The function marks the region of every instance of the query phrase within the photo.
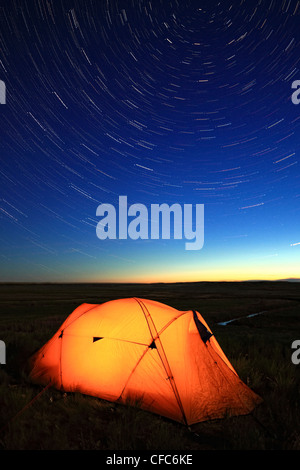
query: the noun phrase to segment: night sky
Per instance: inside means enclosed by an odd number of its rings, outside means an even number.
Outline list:
[[[292,103],[292,82],[300,79],[300,2],[291,0],[178,1],[172,0],[72,0],[10,0],[0,4],[0,78],[6,84],[6,104],[0,105],[1,249],[1,281],[95,282],[100,281],[201,281],[300,278],[300,106]],[[128,204],[139,203],[149,208],[151,204],[204,204],[204,247],[197,251],[184,250],[184,240],[108,240],[100,240],[96,235],[98,205],[105,203],[117,206],[120,195],[127,195]]]

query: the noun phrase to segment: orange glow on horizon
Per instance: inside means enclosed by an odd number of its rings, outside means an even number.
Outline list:
[[[285,279],[298,279],[300,276],[299,270],[283,269],[280,271],[273,271],[269,269],[259,270],[250,270],[252,269],[242,271],[238,269],[230,268],[216,271],[214,270],[199,271],[193,270],[184,270],[173,272],[169,270],[161,271],[158,273],[151,272],[131,273],[130,272],[113,276],[108,276],[103,278],[96,275],[92,276],[82,279],[82,282],[94,282],[131,283],[152,283],[193,282],[228,282],[259,281],[273,281]]]

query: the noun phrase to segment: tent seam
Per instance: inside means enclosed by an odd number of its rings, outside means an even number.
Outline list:
[[[182,414],[183,419],[186,425],[188,424],[187,421],[182,403],[180,397],[172,371],[167,358],[162,344],[160,339],[159,334],[156,329],[156,327],[149,311],[141,299],[133,298],[137,301],[141,308],[145,317],[150,333],[154,342],[155,340],[144,310],[145,308],[152,322],[155,329],[156,334],[156,338],[160,341],[161,348],[165,357],[166,362],[170,373],[168,371],[165,363],[161,355],[157,349],[160,359],[166,372],[177,403]]]
[[[213,361],[217,366],[220,372],[225,380],[229,386],[231,386],[231,382],[224,373],[219,364],[216,362],[208,348],[207,347],[207,351]],[[242,385],[244,385],[243,381],[241,380],[239,376],[230,369],[226,363],[212,347],[211,343],[210,345],[213,350],[222,361],[230,373],[234,375],[236,379],[237,377]],[[240,394],[238,394],[238,399],[242,405],[249,409],[249,407],[247,403],[241,398]]]
[[[142,360],[145,356],[149,349],[148,345],[142,354],[133,368],[127,379],[125,384],[118,399],[116,400],[118,401],[120,400],[131,378],[138,366]]]

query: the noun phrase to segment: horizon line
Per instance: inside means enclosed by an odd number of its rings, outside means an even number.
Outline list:
[[[300,278],[287,278],[283,279],[260,279],[238,280],[207,280],[183,281],[185,280],[179,281],[150,281],[148,282],[144,281],[138,282],[140,281],[0,281],[0,285],[11,284],[61,284],[125,284],[139,284],[143,285],[160,284],[176,284],[180,283],[184,284],[201,283],[236,283],[259,282],[300,282]]]

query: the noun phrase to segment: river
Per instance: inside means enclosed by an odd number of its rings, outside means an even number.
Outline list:
[[[240,317],[223,322],[220,322],[216,324],[224,326],[228,325],[228,324],[241,319],[249,318],[266,313],[266,311],[263,311],[259,312],[247,315],[247,316]]]

